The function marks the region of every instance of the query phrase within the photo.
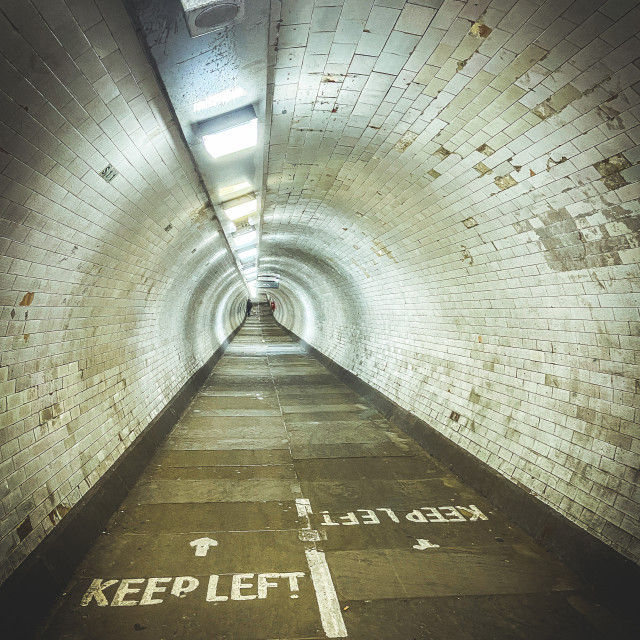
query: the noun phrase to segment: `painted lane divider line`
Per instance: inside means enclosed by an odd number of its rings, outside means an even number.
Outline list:
[[[295,502],[296,502],[296,506],[297,514],[304,526],[302,528],[307,530],[311,528],[310,524],[309,515],[313,514],[309,499],[297,498]]]
[[[204,537],[190,542],[190,546],[195,548],[195,557],[205,557],[207,554],[209,548],[218,545],[217,541],[208,537]]]
[[[328,638],[348,638],[347,630],[342,615],[338,599],[324,552],[313,549],[306,549],[305,554],[316,596],[323,629]],[[326,534],[312,529],[309,516],[314,514],[309,499],[297,498],[296,503],[297,514],[301,521],[302,527],[298,534],[301,541],[314,542],[326,539]]]
[[[348,635],[341,611],[339,602],[331,576],[324,552],[307,549],[305,553],[316,595],[323,628],[328,638],[344,638]]]

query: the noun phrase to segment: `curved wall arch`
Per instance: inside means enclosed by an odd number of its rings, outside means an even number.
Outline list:
[[[58,5],[56,19],[44,17],[28,2],[16,10],[5,4],[0,12],[0,256],[0,517],[0,582],[6,578],[111,466],[243,319],[237,301],[246,295],[246,286],[200,183],[125,10],[116,3],[97,3],[88,9],[76,4]],[[99,173],[110,164],[119,172],[109,183]],[[50,40],[29,37],[30,29],[36,22]]]

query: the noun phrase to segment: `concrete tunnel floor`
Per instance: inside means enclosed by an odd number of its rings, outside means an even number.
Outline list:
[[[594,598],[576,576],[312,358],[267,314],[249,318],[206,382],[85,559],[36,637],[43,639],[301,639],[341,637],[364,639],[606,638],[627,636],[622,621]]]

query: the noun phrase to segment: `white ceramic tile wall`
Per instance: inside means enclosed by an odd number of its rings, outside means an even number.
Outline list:
[[[515,482],[636,562],[640,559],[639,267],[640,51],[640,8],[636,0],[375,0],[272,1],[270,54],[272,114],[262,259],[263,269],[282,273],[281,289],[274,292],[279,319],[317,348]]]
[[[245,289],[195,173],[191,161],[120,0],[6,0],[0,6],[0,579],[4,580],[106,470],[241,321]],[[98,173],[111,163],[119,173],[109,184]]]

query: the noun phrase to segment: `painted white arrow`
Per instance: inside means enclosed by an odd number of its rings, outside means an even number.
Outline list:
[[[210,538],[199,538],[201,539],[194,540],[190,542],[190,546],[195,547],[195,556],[202,557],[206,556],[209,548],[218,545],[217,541]]]
[[[441,546],[440,545],[432,543],[425,539],[417,539],[418,544],[414,545],[413,544],[413,548],[418,550],[422,550],[430,548],[438,548]]]

